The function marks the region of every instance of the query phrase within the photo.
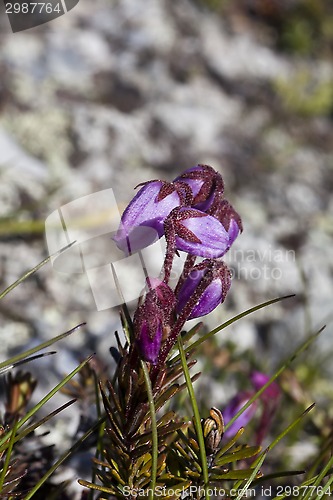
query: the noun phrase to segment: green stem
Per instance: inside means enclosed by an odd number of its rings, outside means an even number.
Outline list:
[[[12,435],[11,433],[9,444],[6,452],[6,456],[2,471],[1,470],[0,485],[0,493],[2,490],[3,486],[8,469],[13,448],[15,438],[18,424],[18,420],[17,419],[14,423],[12,430]]]
[[[247,490],[255,478],[260,468],[266,457],[266,455],[269,450],[270,449],[266,449],[262,454],[259,459],[257,464],[252,473],[250,477],[246,482],[243,488],[240,489],[239,494],[236,499],[236,500],[240,500],[245,497],[246,497],[246,494]]]
[[[206,452],[203,433],[201,424],[201,420],[199,411],[190,375],[186,360],[185,352],[183,346],[181,336],[178,336],[178,340],[177,338],[179,352],[185,379],[188,391],[191,401],[194,417],[194,424],[197,436],[200,451],[200,455],[202,471],[205,489],[205,499],[210,500],[210,497],[206,488],[208,487],[209,483],[209,478]]]
[[[149,500],[154,500],[154,495],[156,483],[157,473],[158,447],[158,436],[156,416],[152,387],[150,378],[146,363],[143,361],[141,361],[141,365],[143,372],[147,393],[150,412],[151,419],[152,439],[152,460],[151,477],[149,493]]]

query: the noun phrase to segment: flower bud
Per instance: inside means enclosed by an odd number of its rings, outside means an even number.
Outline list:
[[[114,238],[118,247],[128,255],[146,247],[160,238],[164,232],[163,222],[172,209],[180,205],[186,204],[190,202],[192,198],[190,191],[187,185],[181,182],[173,183],[155,180],[144,183],[144,184],[126,208],[122,216],[120,226]]]
[[[225,254],[229,247],[229,235],[221,223],[215,218],[199,210],[185,207],[176,207],[165,220],[165,233],[167,241],[174,236],[176,249],[198,256],[204,257],[217,258]]]
[[[191,271],[181,287],[178,294],[177,310],[178,314],[185,306],[196,291],[200,283],[205,278],[209,280],[209,284],[204,290],[197,302],[188,319],[196,318],[208,314],[224,301],[227,293],[231,285],[231,274],[225,263],[218,261],[213,261],[208,259],[193,267]]]
[[[207,211],[211,207],[213,203],[220,201],[224,190],[224,183],[221,175],[210,166],[200,164],[187,170],[180,176],[176,179],[186,183],[190,186],[193,194],[193,199],[192,206],[203,211]]]
[[[216,452],[220,444],[224,431],[224,423],[223,418],[221,413],[218,409],[213,407],[210,411],[210,417],[209,417],[202,421],[203,433],[206,449],[208,454],[212,454]]]
[[[162,339],[162,326],[161,322],[156,322],[155,327],[151,328],[148,320],[142,322],[138,340],[138,344],[142,359],[153,364],[156,364],[160,350]]]
[[[137,309],[134,316],[134,329],[137,342],[142,359],[156,365],[162,342],[163,329],[167,328],[172,316],[175,302],[174,294],[170,287],[159,280],[152,278],[147,280],[149,289],[143,303]]]

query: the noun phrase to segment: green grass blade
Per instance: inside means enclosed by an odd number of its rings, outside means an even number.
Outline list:
[[[123,294],[116,271],[113,264],[111,262],[111,269],[113,277],[116,287],[118,295],[121,301],[121,306],[120,306],[123,329],[126,339],[128,343],[134,342],[133,335],[133,323],[125,300]]]
[[[249,400],[237,413],[228,423],[225,427],[226,431],[234,422],[251,404],[257,400],[260,396],[278,377],[295,359],[299,355],[311,345],[322,332],[326,326],[324,326],[317,332],[300,345],[293,354],[289,357],[287,359],[278,370],[260,390],[258,390],[256,394],[251,398]]]
[[[90,356],[85,360],[58,384],[39,402],[18,422],[17,429],[19,429],[46,403],[65,385],[90,361],[93,356]],[[0,441],[0,451],[8,446],[3,447],[3,445],[10,437],[12,433],[11,429]]]
[[[186,354],[191,350],[195,349],[209,338],[213,336],[220,331],[225,328],[229,326],[240,319],[261,309],[268,306],[281,301],[295,296],[295,294],[291,294],[286,296],[275,298],[260,304],[249,309],[235,316],[206,334],[201,337],[196,341],[189,346],[184,349]],[[179,354],[172,359],[172,361],[177,361],[179,358]]]
[[[24,359],[15,363],[0,369],[0,375],[2,375],[8,371],[12,370],[12,369],[32,361],[52,355],[56,354],[56,351],[50,351],[50,352],[38,354]]]
[[[141,359],[141,365],[145,381],[150,412],[152,433],[152,455],[151,478],[149,492],[149,500],[154,500],[154,495],[156,483],[157,475],[158,449],[158,436],[156,416],[153,394],[150,378],[146,363]]]
[[[320,484],[329,471],[333,465],[333,455],[317,477],[313,485],[314,488],[311,491],[310,487],[307,492],[304,496],[304,500],[308,500],[313,495],[314,491],[318,491]],[[322,498],[322,494],[318,494],[320,495],[317,495],[317,498]],[[324,487],[321,488],[324,490]]]
[[[206,452],[204,438],[202,428],[200,415],[194,391],[189,370],[187,365],[185,352],[183,346],[181,336],[178,336],[178,345],[182,366],[187,387],[190,398],[194,416],[194,424],[198,440],[200,451],[200,456],[201,462],[202,472],[205,488],[205,499],[210,500],[207,488],[209,484],[209,479]]]
[[[315,404],[316,403],[313,403],[298,417],[285,429],[278,435],[270,445],[269,448],[271,449],[275,447],[277,443],[287,435],[304,417],[314,408]]]
[[[303,470],[285,470],[283,471],[278,471],[273,473],[267,474],[259,478],[254,480],[252,484],[254,486],[264,483],[273,479],[278,479],[286,477],[290,477],[300,475],[305,473],[305,471]]]
[[[2,292],[0,294],[0,300],[2,299],[10,292],[20,284],[27,279],[41,268],[47,263],[54,257],[61,254],[63,252],[70,248],[71,246],[75,244],[75,241],[65,247],[56,252],[45,259],[36,266],[28,271],[22,276],[8,287]]]
[[[95,459],[99,460],[98,459],[102,457],[103,439],[105,428],[105,421],[103,421],[100,426],[98,432],[98,436],[95,453]],[[95,370],[93,373],[95,389],[96,407],[97,417],[99,420],[102,416],[102,411],[101,404],[99,396],[99,388],[97,376]],[[96,480],[96,470],[93,466],[92,471],[92,485]],[[93,490],[90,490],[89,496],[89,500],[93,500]]]
[[[38,482],[28,494],[24,498],[24,500],[30,500],[33,496],[38,490],[57,469],[61,465],[75,452],[76,452],[79,447],[96,431],[106,418],[106,415],[105,415],[95,423],[74,445],[59,458],[56,462],[45,474]]]
[[[13,357],[0,363],[0,374],[1,374],[8,370],[8,367],[12,368],[18,363],[22,361],[43,349],[44,349],[70,335],[87,323],[81,323],[68,331],[57,336],[47,341],[42,343],[35,347]]]
[[[323,487],[322,485],[322,492],[319,494],[317,496],[315,500],[318,500],[322,498],[327,492],[328,496],[331,496],[332,491],[331,489],[331,485],[333,481],[333,475],[326,483]],[[319,489],[317,486],[317,491],[319,491]]]
[[[0,493],[2,490],[5,479],[6,474],[9,466],[11,455],[13,448],[16,433],[18,426],[18,422],[17,419],[14,423],[12,430],[12,434],[11,434],[7,449],[7,451],[2,471],[1,470],[0,481]]]
[[[249,487],[255,478],[261,466],[264,461],[269,450],[270,449],[266,449],[257,461],[257,464],[253,470],[252,474],[241,489],[236,499],[236,500],[240,500],[245,496],[246,498],[246,492]]]
[[[269,451],[273,449],[281,439],[297,425],[313,408],[316,404],[312,404],[298,417],[285,429],[279,434],[275,440],[271,443],[266,451]],[[280,496],[274,498],[281,500],[286,496],[289,496],[287,495],[278,495]],[[302,473],[299,471],[295,471],[294,470],[293,475]],[[282,477],[282,473],[277,473],[276,476],[278,477]],[[258,459],[254,461],[253,465],[257,465]],[[255,484],[257,484],[257,481],[255,481]],[[259,478],[258,483],[260,480]],[[235,489],[237,486],[236,484]],[[274,477],[274,475],[271,476]]]
[[[17,280],[0,293],[0,300],[2,299],[15,288],[20,284],[27,279],[36,272],[47,263],[48,263],[51,258],[51,256],[49,256],[41,262],[36,266],[27,272]]]
[[[65,409],[73,404],[78,400],[74,399],[73,399],[68,402],[64,404],[41,419],[37,422],[27,427],[15,437],[14,442],[15,443],[19,441],[45,423]]]

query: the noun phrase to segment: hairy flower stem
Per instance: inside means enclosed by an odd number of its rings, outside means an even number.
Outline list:
[[[166,248],[166,253],[164,261],[164,276],[163,281],[168,284],[170,277],[174,256],[176,252],[176,243],[175,239],[176,237],[174,227],[168,221],[164,224],[167,247]]]
[[[162,346],[158,358],[156,367],[154,367],[151,373],[153,381],[158,371],[164,366],[167,357],[170,351],[175,344],[178,336],[191,313],[194,308],[202,295],[211,282],[213,278],[213,273],[209,270],[203,277],[199,283],[195,291],[186,304],[172,328],[170,334]]]
[[[175,295],[177,296],[181,287],[188,276],[191,270],[195,264],[196,259],[196,255],[188,254],[184,265],[183,271],[179,278],[178,282],[175,289]]]

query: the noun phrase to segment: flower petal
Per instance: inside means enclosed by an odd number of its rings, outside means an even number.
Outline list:
[[[201,216],[193,216],[178,222],[181,224],[195,235],[200,242],[191,241],[190,239],[185,239],[178,236],[176,230],[176,246],[178,250],[181,250],[197,256],[212,258],[215,258],[223,256],[229,248],[229,235],[223,226],[216,218],[194,209],[191,210],[205,215]]]
[[[120,226],[116,234],[113,238],[119,248],[124,251],[127,255],[142,249],[156,241],[164,234],[164,220],[173,208],[179,205],[180,201],[179,195],[175,188],[169,183],[165,183],[162,181],[152,181],[145,184],[134,197],[125,210],[122,216]],[[162,198],[159,197],[162,189]],[[166,191],[166,186],[170,188]]]
[[[156,364],[160,350],[162,338],[162,326],[160,323],[153,337],[150,336],[148,326],[145,322],[142,327],[140,335],[138,339],[138,343],[141,355],[144,360],[149,362],[153,364]]]
[[[196,318],[208,314],[224,301],[231,284],[230,277],[230,272],[225,264],[221,262],[211,262],[210,260],[206,260],[194,267],[180,289],[178,294],[177,311],[179,313],[181,312],[190,298],[195,292],[200,282],[209,270],[211,273],[211,281],[198,300],[188,319]]]
[[[222,413],[225,424],[227,424],[249,400],[253,394],[247,392],[243,392],[235,396],[225,408]],[[232,438],[238,431],[241,427],[245,427],[253,417],[257,409],[257,402],[255,401],[238,417],[224,433],[224,437],[228,438]]]

